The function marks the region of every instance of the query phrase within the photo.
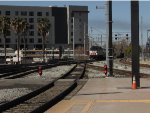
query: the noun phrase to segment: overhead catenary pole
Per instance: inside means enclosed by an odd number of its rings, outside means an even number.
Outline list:
[[[113,53],[112,48],[112,1],[106,1],[106,35],[107,33],[106,40],[106,62],[108,66],[109,70],[108,68],[108,76],[113,76],[113,60],[112,51]]]
[[[141,15],[141,47],[142,45],[141,50],[142,56],[141,54],[142,57],[142,61],[144,59],[143,48],[143,20]]]
[[[85,43],[86,45],[85,40],[86,42],[86,25],[84,21],[84,57],[85,55],[86,47]]]
[[[75,55],[75,18],[73,16],[73,58],[76,58],[74,57]]]
[[[131,1],[131,36],[132,52],[132,81],[133,83],[133,78],[134,76],[136,81],[137,87],[140,87],[140,82],[139,67],[139,2],[137,1]]]

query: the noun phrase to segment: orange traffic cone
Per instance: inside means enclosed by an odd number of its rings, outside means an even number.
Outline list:
[[[137,87],[135,77],[133,77],[132,88],[133,89],[137,89]]]

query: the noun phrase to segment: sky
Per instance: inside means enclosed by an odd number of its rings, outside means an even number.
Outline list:
[[[0,1],[0,5],[7,5],[26,6],[62,6],[67,5],[65,6],[72,5],[77,5],[84,6],[88,6],[89,14],[89,33],[95,38],[99,36],[101,34],[106,34],[105,30],[106,26],[106,22],[105,9],[106,11],[105,5],[105,1],[65,1],[10,1],[4,0],[6,1]],[[119,31],[122,35],[122,36],[126,34],[128,32],[130,37],[131,18],[130,13],[131,15],[130,6],[130,1],[112,1],[112,18],[113,22],[112,24],[113,28],[113,32],[115,32],[113,35],[113,37],[116,32],[118,33]],[[140,36],[139,34],[140,40],[139,39],[141,45],[141,24],[142,26],[143,42],[144,46],[146,44],[147,38],[147,30],[150,30],[150,13],[149,15],[150,7],[150,1],[139,1],[139,18],[140,22],[139,25]],[[98,9],[96,9],[96,6],[98,6]],[[142,19],[142,24],[141,23],[141,17]],[[148,32],[149,36],[150,34],[150,32]],[[103,37],[105,37],[104,35]]]

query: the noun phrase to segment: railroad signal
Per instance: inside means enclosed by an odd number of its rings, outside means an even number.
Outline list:
[[[126,38],[128,41],[128,34],[126,34]]]
[[[107,75],[107,65],[104,65],[104,74]]]
[[[115,40],[117,40],[117,34],[115,34]]]
[[[38,68],[38,72],[41,77],[42,74],[42,67],[40,65]]]

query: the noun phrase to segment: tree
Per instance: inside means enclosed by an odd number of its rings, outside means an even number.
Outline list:
[[[18,37],[17,38],[17,51],[18,63],[21,63],[19,61],[19,57],[20,43],[20,37],[23,32],[24,27],[23,22],[24,24],[24,20],[23,19],[18,17],[19,18],[14,18],[11,23],[11,26],[12,28],[15,32]]]
[[[9,29],[10,31],[10,19],[8,17],[2,16],[4,17],[0,17],[0,33],[3,34],[4,40],[4,46],[5,60],[5,64],[6,62],[6,37],[8,33],[9,31],[10,33]]]
[[[38,30],[38,31],[42,37],[42,43],[43,57],[43,62],[45,62],[45,57],[44,59],[45,53],[45,44],[46,36],[49,32],[50,26],[50,22],[48,18],[42,18],[40,19],[39,19],[37,24]]]
[[[26,62],[26,43],[25,36],[27,33],[29,29],[29,22],[28,24],[26,20],[23,20],[22,25],[22,33],[24,36],[24,49],[25,53],[24,51],[25,55],[24,58],[25,56],[25,64]]]

